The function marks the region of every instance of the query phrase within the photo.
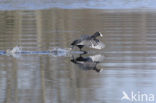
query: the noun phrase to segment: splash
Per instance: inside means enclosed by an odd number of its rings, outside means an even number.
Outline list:
[[[51,55],[55,57],[64,56],[69,56],[70,52],[70,49],[68,48],[59,48],[55,47],[51,50],[45,51],[26,51],[22,50],[22,48],[18,46],[15,47],[11,49],[6,50],[6,55],[16,57],[16,58],[21,56],[22,55],[31,55],[35,54],[42,55]]]
[[[14,57],[16,57],[16,58],[21,56],[22,48],[17,46],[12,49],[10,49],[6,50],[6,55],[10,56],[10,55]]]

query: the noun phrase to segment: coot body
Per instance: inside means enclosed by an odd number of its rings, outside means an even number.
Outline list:
[[[97,37],[100,37],[98,36],[103,37],[103,35],[99,32],[98,32],[94,33],[94,34],[90,36],[86,35],[81,37],[80,39],[74,40],[71,44],[72,50],[76,45],[80,50],[84,47],[87,47],[97,49],[101,49],[105,47],[104,43],[97,39]]]

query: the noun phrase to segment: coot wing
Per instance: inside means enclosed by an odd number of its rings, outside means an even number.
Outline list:
[[[80,40],[82,41],[77,44],[78,45],[83,45],[87,47],[89,47],[91,44],[90,40],[86,39],[84,40]]]
[[[90,36],[88,35],[81,35],[80,39],[81,37],[81,40],[86,40],[90,38]]]
[[[90,42],[90,47],[89,45],[90,48],[99,49],[103,49],[105,46],[105,44],[99,40],[98,41],[92,40]]]

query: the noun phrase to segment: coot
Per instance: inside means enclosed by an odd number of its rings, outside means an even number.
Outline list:
[[[80,50],[84,47],[94,48],[97,49],[101,49],[105,47],[104,43],[97,39],[97,37],[100,37],[98,36],[103,37],[102,33],[98,32],[94,33],[93,35],[89,36],[87,35],[83,36],[79,39],[75,40],[71,43],[71,48],[73,49],[76,45]]]

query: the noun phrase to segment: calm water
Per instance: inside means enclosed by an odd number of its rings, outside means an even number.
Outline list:
[[[97,31],[100,31],[105,36],[101,39],[106,45],[105,49],[101,50],[96,50],[90,49],[88,54],[81,57],[98,56],[104,57],[96,67],[104,71],[98,73],[94,70],[83,70],[80,65],[74,64],[71,60],[80,56],[77,54],[61,55],[57,56],[51,55],[43,55],[39,54],[23,55],[16,57],[4,55],[0,55],[0,103],[131,103],[127,100],[121,101],[122,91],[124,91],[129,94],[131,91],[152,94],[156,95],[156,45],[156,12],[132,10],[134,11],[118,10],[115,11],[111,10],[91,10],[83,9],[77,10],[51,9],[50,10],[32,11],[0,11],[0,50],[4,50],[11,49],[16,46],[21,46],[24,51],[43,51],[52,50],[55,48],[68,49],[72,40],[79,37],[83,34],[92,34]],[[138,103],[152,103],[143,101]]]

